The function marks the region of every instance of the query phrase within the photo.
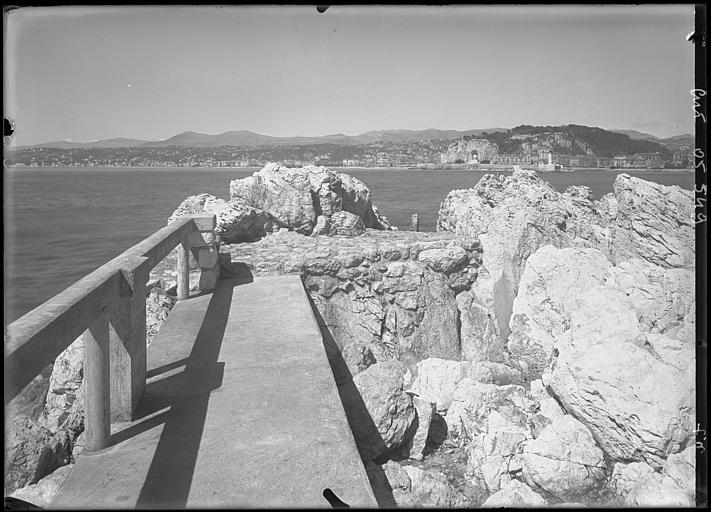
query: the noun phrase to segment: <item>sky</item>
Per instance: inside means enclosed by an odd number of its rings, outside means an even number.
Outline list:
[[[244,129],[272,136],[311,136],[339,133],[353,135],[372,130],[441,128],[461,130],[496,127],[509,128],[522,124],[553,125],[574,123],[613,129],[634,129],[662,137],[693,132],[694,47],[685,37],[694,27],[694,6],[690,4],[625,6],[333,6],[321,15],[314,6],[138,7],[29,7],[12,11],[4,16],[4,111],[17,128],[13,146],[60,140],[87,141],[117,137],[161,140],[187,130],[213,134]]]

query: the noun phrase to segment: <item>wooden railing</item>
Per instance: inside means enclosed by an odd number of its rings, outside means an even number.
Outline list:
[[[87,450],[99,450],[108,446],[112,420],[129,419],[144,391],[146,380],[146,287],[150,271],[178,245],[177,282],[177,299],[189,298],[189,252],[193,253],[201,268],[200,289],[206,292],[214,286],[218,270],[214,215],[194,215],[181,217],[86,276],[44,303],[7,326],[5,336],[5,406],[49,364],[81,335],[84,342],[84,379],[86,395],[85,424]]]

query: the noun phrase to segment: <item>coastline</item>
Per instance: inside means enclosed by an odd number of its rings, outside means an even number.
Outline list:
[[[94,171],[103,169],[114,170],[139,171],[180,171],[193,170],[200,171],[207,170],[217,172],[251,171],[256,172],[262,167],[231,167],[209,166],[205,167],[179,166],[67,166],[63,167],[57,166],[44,167],[36,166],[7,166],[5,170],[12,171],[39,170],[45,171],[52,170],[61,170]],[[513,166],[492,166],[483,163],[478,166],[450,164],[439,164],[439,167],[367,167],[345,166],[328,166],[329,169],[336,170],[340,172],[359,171],[369,172],[374,171],[447,171],[486,172],[513,172]],[[599,171],[625,173],[648,172],[679,173],[694,173],[694,169],[690,168],[679,169],[673,168],[654,169],[650,168],[573,168],[572,170],[543,172],[534,169],[539,175],[558,174],[568,174],[576,172],[592,172]]]

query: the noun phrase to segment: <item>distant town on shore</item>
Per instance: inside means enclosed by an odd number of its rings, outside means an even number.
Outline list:
[[[287,166],[320,165],[329,167],[390,168],[452,168],[485,165],[509,166],[513,165],[536,166],[542,170],[591,168],[687,169],[693,167],[694,136],[687,134],[661,139],[652,135],[631,130],[613,130],[570,124],[561,126],[539,126],[523,125],[510,129],[497,128],[465,131],[445,130],[408,130],[374,131],[355,136],[338,134],[319,137],[270,137],[246,131],[235,131],[214,135],[185,132],[162,141],[150,141],[120,138],[83,143],[55,142],[7,149],[5,163],[7,167],[219,167],[236,168],[257,167],[276,160]]]

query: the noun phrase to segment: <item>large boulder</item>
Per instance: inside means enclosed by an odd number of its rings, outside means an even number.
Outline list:
[[[216,227],[215,232],[220,236],[222,241],[229,243],[249,242],[259,239],[280,226],[279,222],[263,210],[256,208],[239,199],[234,199],[229,202],[209,194],[204,193],[187,197],[176,209],[168,220],[169,223],[181,216],[193,214],[214,214],[216,218]]]
[[[387,451],[406,444],[414,433],[412,427],[416,414],[411,398],[403,389],[403,375],[406,369],[400,361],[391,360],[374,364],[353,377],[354,390],[342,390],[348,383],[342,385],[341,395],[357,445],[364,460],[370,460]]]
[[[592,436],[584,425],[568,414],[557,418],[544,428],[536,438],[528,440],[523,444],[523,452],[519,458],[522,468],[522,474],[525,481],[534,489],[542,489],[562,499],[592,490],[601,486],[605,478],[606,467],[602,450],[596,445]]]
[[[345,211],[359,218],[364,228],[391,229],[387,219],[381,216],[372,202],[370,190],[361,181],[346,174],[311,165],[300,168],[290,168],[271,162],[250,177],[234,180],[230,184],[230,194],[233,201],[242,201],[252,207],[269,213],[283,226],[303,234],[310,234],[316,229],[316,233],[360,234],[361,225],[349,216],[338,215],[333,219],[334,214]]]
[[[663,267],[694,269],[695,263],[694,196],[692,192],[676,186],[666,186],[630,176],[626,174],[619,174],[614,183],[614,192],[617,208],[614,231],[613,252],[614,261],[618,262],[633,258],[640,258]]]
[[[695,403],[694,325],[695,321],[695,303],[690,291],[684,288],[694,281],[689,271],[682,269],[663,269],[646,262],[631,260],[615,267],[596,249],[559,249],[549,246],[541,249],[528,260],[511,322],[512,333],[509,345],[514,359],[518,358],[534,377],[544,367],[544,382],[563,407],[590,430],[599,445],[613,461],[645,461],[658,468],[667,456],[680,450],[692,434]]]

